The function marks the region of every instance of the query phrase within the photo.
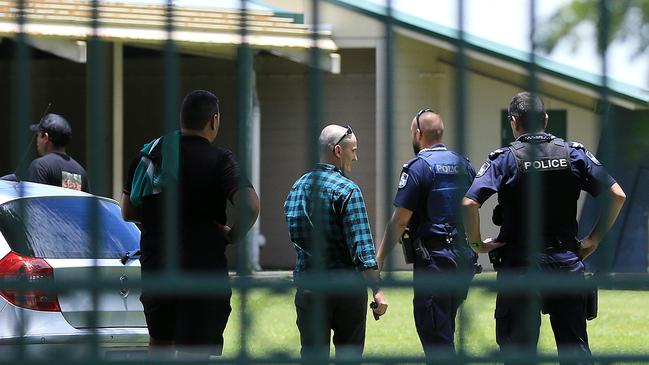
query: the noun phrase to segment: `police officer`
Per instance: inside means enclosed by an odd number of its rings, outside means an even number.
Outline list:
[[[482,166],[463,200],[467,236],[471,246],[478,253],[494,251],[499,280],[507,276],[522,275],[532,265],[544,272],[560,273],[578,280],[583,279],[584,264],[582,260],[594,251],[615,220],[625,200],[625,195],[621,188],[605,170],[597,159],[580,143],[564,141],[545,132],[548,120],[541,97],[529,92],[521,92],[514,96],[509,106],[509,121],[516,140],[507,147],[494,150]],[[581,294],[544,295],[534,298],[533,293],[521,294],[498,293],[495,313],[497,342],[504,353],[510,350],[536,350],[540,324],[539,308],[550,315],[550,320],[560,356],[579,354],[588,358],[590,354],[586,328],[586,296]],[[577,200],[581,190],[609,200],[608,211],[601,214],[591,233],[580,242],[575,239],[577,232]],[[530,238],[526,231],[528,214],[532,207],[526,206],[529,182],[532,178],[538,179],[542,203],[538,228],[540,243],[538,250],[533,251],[538,259],[533,263],[528,262]],[[498,193],[502,225],[498,238],[482,240],[480,232],[479,208],[493,193]],[[530,178],[531,173],[536,173],[535,177]]]
[[[475,176],[475,172],[469,161],[457,153],[448,150],[442,142],[444,126],[441,116],[430,109],[421,109],[411,122],[411,134],[415,157],[404,164],[400,177],[394,204],[395,208],[378,249],[377,259],[381,269],[386,257],[394,246],[397,237],[401,236],[407,225],[416,249],[413,278],[417,282],[423,282],[428,275],[435,273],[467,273],[469,280],[472,274],[471,259],[478,256],[468,248],[463,232],[460,208],[461,200]],[[413,300],[415,324],[428,361],[436,353],[446,355],[454,354],[454,340],[455,318],[458,307],[466,296],[466,291],[461,293],[427,289],[417,289]]]

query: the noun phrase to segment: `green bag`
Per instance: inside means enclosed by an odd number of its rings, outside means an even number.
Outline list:
[[[180,131],[175,131],[151,141],[143,146],[140,152],[140,160],[134,174],[131,187],[130,200],[135,206],[141,205],[143,198],[150,195],[159,194],[170,179],[178,180],[179,153]]]

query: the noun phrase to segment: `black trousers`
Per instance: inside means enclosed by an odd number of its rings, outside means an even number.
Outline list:
[[[366,290],[341,294],[317,294],[309,290],[298,288],[295,297],[295,302],[297,317],[296,323],[300,333],[301,349],[301,354],[303,358],[313,354],[324,354],[328,356],[332,330],[333,332],[333,341],[336,352],[336,358],[360,358],[363,354],[366,326],[366,317],[368,309],[368,299]]]
[[[468,285],[460,292],[441,288],[419,289],[415,290],[413,302],[413,311],[417,332],[425,353],[428,363],[432,363],[435,356],[453,356],[455,352],[454,339],[456,314],[459,307],[466,298],[468,290]],[[427,276],[438,274],[451,274],[459,280],[463,280],[468,284],[473,276],[472,253],[449,247],[444,247],[427,251],[430,258],[426,259],[419,254],[415,258],[413,279],[416,283],[426,281]]]
[[[502,352],[506,353],[512,351],[536,351],[538,342],[541,319],[540,318],[541,311],[549,315],[552,328],[559,356],[580,354],[590,358],[591,354],[588,343],[586,313],[587,294],[578,292],[567,294],[550,294],[524,293],[506,294],[498,293],[495,313],[497,342]],[[541,270],[560,273],[580,279],[584,278],[583,274],[584,266],[580,260],[574,259],[550,265],[541,265]],[[522,273],[503,272],[498,274],[499,279],[511,275],[525,276]],[[579,362],[561,362],[561,364],[593,364],[590,360]]]
[[[222,294],[203,297],[199,297],[187,295],[181,298],[165,296],[154,296],[143,293],[140,299],[144,308],[145,317],[150,336],[156,340],[171,341],[186,351],[206,352],[213,355],[221,355],[224,342],[223,334],[231,311],[230,300],[232,291],[228,290]]]
[[[200,293],[188,293],[180,295],[153,293],[143,290],[140,299],[143,306],[146,321],[150,337],[156,340],[174,342],[176,346],[186,352],[208,353],[212,355],[221,355],[224,342],[223,334],[231,312],[231,307],[230,303],[232,292],[229,287],[218,291],[208,291]],[[220,271],[209,271],[208,275],[219,275],[226,281],[228,277],[226,270]],[[155,271],[143,268],[142,273],[143,280],[147,280]]]

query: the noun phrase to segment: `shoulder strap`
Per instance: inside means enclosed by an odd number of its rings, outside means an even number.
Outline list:
[[[421,157],[417,155],[413,158],[407,161],[403,164],[402,169],[407,171],[413,163],[417,161],[417,160],[421,158]]]
[[[488,158],[493,161],[494,160],[500,155],[504,153],[507,149],[505,148],[499,148],[489,153]]]
[[[569,161],[570,156],[570,152],[569,145],[566,141],[561,138],[560,138],[553,136],[552,143],[554,147],[554,148],[558,148],[562,150],[564,154],[564,157],[568,159]]]
[[[574,141],[569,143],[570,147],[577,149],[586,150],[584,145],[578,142],[574,142]]]
[[[519,150],[525,147],[525,144],[519,141],[514,141],[510,143],[510,148],[513,148],[515,150]]]

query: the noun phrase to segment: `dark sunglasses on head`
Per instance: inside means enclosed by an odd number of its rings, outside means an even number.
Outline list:
[[[420,131],[421,129],[420,125],[420,121],[419,119],[422,114],[427,112],[436,113],[435,111],[429,108],[423,108],[425,109],[421,109],[418,113],[417,111],[416,118],[417,127]]]
[[[332,151],[336,152],[335,151],[335,146],[340,144],[344,139],[346,137],[349,135],[352,135],[353,133],[352,127],[350,125],[346,125],[346,130],[345,134],[341,136],[339,140],[333,145]]]

